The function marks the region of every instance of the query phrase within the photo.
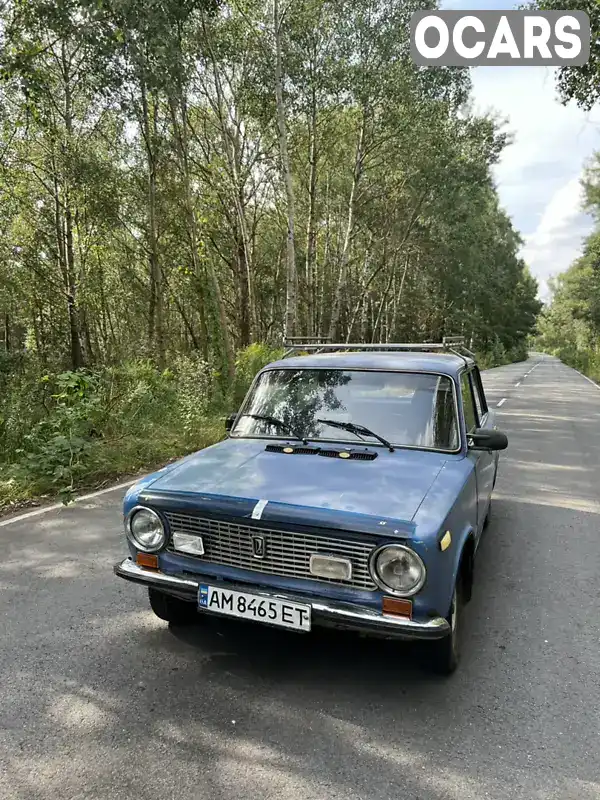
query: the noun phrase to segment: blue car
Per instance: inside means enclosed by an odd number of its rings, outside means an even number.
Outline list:
[[[212,614],[240,618],[304,633],[316,626],[332,626],[385,637],[430,640],[431,665],[440,673],[449,674],[458,666],[461,609],[471,596],[474,558],[489,515],[500,450],[507,448],[507,437],[496,429],[474,357],[454,338],[437,345],[297,345],[258,373],[239,411],[227,418],[227,439],[143,478],[130,488],[124,500],[124,523],[130,556],[114,567],[117,576],[148,586],[151,609],[163,620],[178,625]]]

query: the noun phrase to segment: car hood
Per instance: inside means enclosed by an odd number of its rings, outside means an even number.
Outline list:
[[[143,492],[146,497],[160,495],[165,506],[177,496],[179,503],[249,517],[259,500],[268,501],[260,518],[267,520],[281,516],[285,505],[284,519],[302,521],[308,524],[330,524],[332,516],[361,515],[378,518],[381,526],[386,520],[410,522],[446,461],[444,454],[422,451],[400,450],[391,453],[383,448],[372,448],[378,453],[374,461],[337,460],[316,455],[286,454],[265,451],[265,440],[236,439],[232,438],[194,454],[173,465],[143,484]]]

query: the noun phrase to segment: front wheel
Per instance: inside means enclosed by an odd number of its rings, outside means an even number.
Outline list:
[[[460,624],[462,615],[463,599],[462,581],[459,575],[453,594],[448,619],[450,627],[450,633],[442,639],[433,642],[432,665],[434,672],[441,675],[450,675],[456,670],[460,657]]]
[[[161,619],[175,625],[182,625],[189,624],[197,619],[196,609],[193,603],[184,601],[153,588],[148,589],[151,610]]]

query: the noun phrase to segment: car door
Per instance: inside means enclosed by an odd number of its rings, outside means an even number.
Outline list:
[[[478,369],[476,367],[464,372],[461,377],[461,388],[467,435],[477,428],[489,428],[494,426],[488,410]],[[477,518],[478,530],[481,531],[491,497],[496,472],[497,454],[486,450],[469,450],[468,457],[475,463],[477,491]]]

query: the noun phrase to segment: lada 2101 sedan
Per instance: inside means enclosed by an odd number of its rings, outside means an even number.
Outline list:
[[[474,558],[488,515],[498,467],[498,451],[507,447],[507,437],[496,429],[474,357],[455,339],[436,345],[299,345],[258,373],[239,411],[227,419],[228,438],[141,479],[129,489],[124,500],[124,522],[130,556],[114,567],[118,576],[148,586],[151,609],[161,618],[176,625],[210,612],[305,632],[316,626],[334,626],[387,637],[430,640],[431,663],[441,674],[457,668],[461,608],[471,597]]]

